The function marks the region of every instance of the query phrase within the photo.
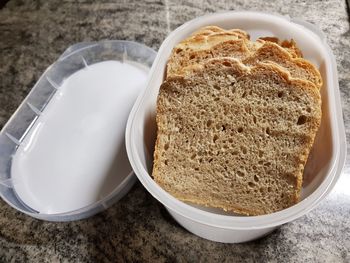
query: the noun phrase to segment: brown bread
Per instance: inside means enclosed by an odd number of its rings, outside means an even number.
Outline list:
[[[161,86],[157,103],[157,122],[158,130],[154,158],[153,177],[158,184],[178,199],[248,215],[260,215],[275,212],[291,206],[298,202],[302,181],[303,170],[321,119],[321,103],[319,89],[310,81],[292,78],[288,71],[274,63],[255,63],[251,66],[246,66],[237,60],[230,58],[207,59],[206,64],[196,64],[185,70],[186,74],[182,76],[170,76]]]

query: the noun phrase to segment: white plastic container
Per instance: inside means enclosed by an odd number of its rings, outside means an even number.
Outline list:
[[[125,128],[129,113],[139,93],[145,86],[149,70],[156,55],[155,51],[143,45],[127,41],[102,41],[94,43],[80,43],[71,47],[53,64],[47,69],[0,133],[0,195],[10,205],[16,209],[33,217],[50,221],[70,221],[89,217],[107,208],[127,193],[136,180],[127,158],[124,142]]]
[[[151,70],[148,84],[144,94],[138,98],[129,117],[126,132],[126,144],[129,160],[137,176],[147,190],[166,207],[170,214],[184,227],[194,234],[213,241],[232,243],[243,242],[255,239],[267,234],[282,224],[292,221],[305,214],[312,209],[329,194],[338,179],[345,161],[346,151],[345,133],[343,123],[339,92],[336,64],[332,52],[326,42],[323,34],[314,26],[306,22],[286,17],[254,12],[226,12],[203,16],[186,23],[172,32],[162,44]],[[156,102],[159,88],[164,78],[165,66],[172,49],[177,43],[199,28],[208,25],[216,25],[226,29],[239,28],[248,32],[253,40],[262,36],[275,36],[281,39],[294,39],[302,51],[305,58],[313,62],[320,70],[324,81],[324,85],[321,90],[323,115],[321,126],[317,135],[312,153],[305,169],[301,201],[297,204],[285,210],[268,215],[247,217],[226,213],[220,210],[191,205],[178,200],[166,192],[151,179],[154,143],[156,134],[155,114]]]

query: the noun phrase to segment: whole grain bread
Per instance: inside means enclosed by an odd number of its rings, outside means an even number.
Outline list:
[[[206,49],[184,49],[181,45],[176,46],[173,51],[168,61],[167,66],[167,71],[166,76],[168,77],[174,75],[181,75],[185,73],[185,69],[189,66],[194,65],[200,63],[205,63],[209,59],[217,57],[232,57],[238,59],[243,60],[254,54],[250,50],[245,39],[233,39],[224,41],[220,41],[210,46]]]
[[[196,56],[196,60],[211,58],[213,57],[211,48],[218,50],[220,47],[225,46],[224,42],[231,47],[232,52],[239,57],[243,57],[246,54],[237,50],[241,48],[248,51],[247,47],[242,47],[249,45],[249,35],[245,31],[238,29],[225,30],[216,26],[206,26],[196,31],[189,37],[178,43],[173,50],[168,62],[167,65],[166,75],[169,76],[180,73],[181,69],[197,62],[192,59]],[[234,42],[238,39],[238,43]]]
[[[322,79],[320,74],[314,65],[305,59],[294,56],[284,48],[272,41],[268,41],[262,40],[255,43],[247,42],[246,39],[237,39],[219,42],[213,41],[207,45],[208,49],[195,50],[189,49],[185,50],[181,48],[176,47],[168,62],[167,69],[167,76],[185,74],[185,68],[188,66],[200,63],[206,63],[206,60],[217,57],[232,57],[241,60],[244,64],[251,65],[260,62],[274,62],[288,70],[293,78],[298,78],[308,80],[314,83],[320,89],[322,85]]]
[[[273,62],[277,64],[285,69],[290,73],[293,78],[298,78],[311,81],[313,83],[320,89],[323,83],[320,73],[314,65],[305,59],[301,58],[295,58],[287,51],[279,45],[273,42],[267,41],[262,44],[262,46],[257,49],[255,53],[248,57],[246,57],[241,61],[246,65],[254,65],[260,62]]]
[[[302,58],[303,56],[302,52],[298,47],[296,43],[293,39],[289,40],[284,40],[282,41],[276,37],[261,37],[256,41],[263,44],[266,42],[270,42],[275,43],[284,48],[285,50],[289,52],[292,57],[297,58]]]
[[[197,36],[201,35],[206,36],[211,35],[217,33],[223,33],[228,34],[237,35],[241,38],[244,38],[248,40],[250,39],[250,37],[248,33],[240,29],[235,29],[225,30],[217,26],[205,26],[194,32],[191,36]]]
[[[215,33],[212,33],[207,35],[205,34],[194,35],[182,41],[177,45],[177,49],[188,50],[195,51],[208,49],[217,44],[228,40],[246,39],[247,38],[243,35],[237,33],[229,32],[219,32]]]
[[[275,37],[261,37],[256,41],[250,41],[250,35],[243,30],[237,29],[226,30],[216,26],[206,26],[196,31],[188,38],[180,42],[173,50],[167,65],[166,76],[170,76],[176,74],[183,74],[183,68],[197,63],[204,62],[206,59],[216,57],[224,57],[228,56],[239,59],[244,59],[251,56],[265,44],[274,43],[287,52],[291,58],[302,58],[302,53],[293,39],[281,41]],[[308,69],[314,65],[303,65],[305,61],[301,59],[299,67]]]
[[[252,50],[255,50],[260,47],[260,45],[266,42],[266,41],[275,43],[286,49],[293,57],[303,57],[301,50],[298,47],[296,43],[293,39],[289,40],[284,40],[282,41],[276,37],[260,37],[257,41],[256,43],[252,42],[253,44],[251,47]],[[238,35],[243,39],[250,40],[250,37],[248,33],[242,30],[238,29],[234,29],[226,30],[217,26],[208,26],[201,28],[193,33],[191,37],[201,36],[199,35],[208,36],[217,33],[233,34],[237,34]]]
[[[216,207],[246,215],[260,215],[275,212],[291,206],[298,201],[301,187],[303,170],[321,119],[321,105],[319,89],[310,81],[292,78],[289,73],[277,64],[267,63],[255,63],[251,66],[245,66],[239,61],[232,58],[207,59],[206,64],[195,64],[186,70],[186,75],[168,77],[160,88],[157,104],[157,138],[154,155],[153,178],[160,186],[178,199],[206,206]]]

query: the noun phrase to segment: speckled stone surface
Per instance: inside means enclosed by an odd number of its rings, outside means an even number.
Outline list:
[[[163,206],[159,203],[138,183],[133,188],[122,200],[107,210],[89,219],[76,222],[64,223],[43,222],[29,217],[16,211],[0,200],[0,262],[199,262],[350,262],[350,159],[348,154],[344,171],[335,189],[318,207],[308,214],[283,226],[268,236],[256,241],[240,244],[221,244],[198,238],[181,227],[170,217]],[[345,1],[305,1],[301,0],[268,1],[248,0],[228,1],[143,1],[65,1],[19,1],[9,1],[0,12],[0,129],[4,125],[48,65],[52,63],[69,46],[77,42],[107,39],[124,39],[136,41],[157,49],[169,32],[186,21],[200,15],[216,11],[231,10],[257,10],[290,15],[314,23],[324,31],[337,60],[340,86],[347,140],[350,141],[350,33]]]

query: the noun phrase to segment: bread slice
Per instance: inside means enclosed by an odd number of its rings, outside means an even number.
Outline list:
[[[289,40],[284,40],[282,41],[280,40],[276,37],[261,37],[256,41],[263,44],[266,42],[270,42],[275,43],[282,47],[289,52],[290,55],[295,58],[302,58],[303,56],[302,52],[298,47],[296,43],[293,39]]]
[[[276,63],[280,66],[289,71],[293,78],[298,78],[311,81],[313,83],[320,89],[323,83],[320,73],[314,65],[305,59],[301,58],[295,58],[287,51],[279,45],[272,42],[268,41],[263,43],[261,47],[252,55],[241,60],[246,65],[254,65],[260,62],[272,62]]]
[[[259,63],[249,68],[233,58],[209,59],[205,65],[196,65],[187,70],[187,76],[171,76],[161,85],[157,102],[157,138],[154,155],[153,178],[161,187],[178,199],[206,206],[221,208],[225,210],[247,215],[260,215],[275,212],[291,206],[298,202],[302,181],[303,170],[321,120],[321,104],[319,90],[309,81],[291,78],[288,72],[275,64]]]
[[[254,52],[252,51],[254,43],[251,43],[250,47],[244,39],[225,41],[212,46],[211,48],[197,51],[189,51],[185,52],[179,56],[172,56],[168,62],[167,77],[175,74],[180,75],[185,74],[185,67],[199,63],[206,63],[207,59],[219,57],[232,57],[240,60],[247,65],[253,65],[260,62],[274,62],[281,66],[285,69],[288,70],[293,78],[298,78],[308,80],[314,83],[319,89],[323,85],[320,73],[312,63],[302,58],[295,58],[286,50],[279,45],[271,41],[260,41],[254,44],[259,43],[259,47]]]
[[[208,26],[202,28],[195,32],[188,38],[182,41],[173,49],[167,65],[166,76],[170,76],[176,74],[180,74],[180,71],[185,67],[197,63],[192,59],[196,57],[196,60],[211,58],[213,57],[211,50],[213,47],[217,50],[224,45],[225,42],[233,52],[236,55],[240,58],[248,54],[241,52],[237,52],[241,49],[248,52],[246,45],[249,41],[249,36],[246,32],[239,29],[225,30],[215,26]],[[234,42],[238,39],[238,43]]]
[[[212,35],[216,33],[220,33],[231,34],[240,36],[240,38],[244,38],[248,40],[250,39],[250,37],[248,33],[244,31],[239,29],[235,29],[225,30],[217,26],[205,26],[194,32],[191,36],[197,36],[201,35],[206,36]]]
[[[251,46],[251,50],[255,50],[259,48],[260,46],[266,42],[271,42],[275,43],[279,45],[289,52],[292,56],[293,57],[297,58],[298,57],[303,57],[301,50],[298,47],[296,43],[293,39],[289,40],[284,40],[282,41],[276,37],[261,37],[255,42],[250,42],[254,45]],[[235,34],[240,36],[242,40],[243,39],[250,40],[250,37],[248,33],[242,30],[238,29],[234,29],[226,30],[216,26],[208,26],[201,28],[193,33],[191,36],[193,37],[200,36],[200,35],[207,36],[212,35],[216,33]]]
[[[227,45],[232,49],[233,47],[233,52],[230,56],[235,58],[242,59],[258,50],[265,42],[272,42],[278,44],[288,52],[293,58],[302,57],[301,52],[293,40],[288,41],[286,40],[282,42],[277,38],[273,37],[262,37],[254,42],[249,40],[250,38],[249,34],[242,30],[238,29],[225,30],[216,26],[206,26],[196,31],[188,38],[180,42],[173,50],[168,62],[166,76],[170,76],[176,74],[182,74],[181,71],[184,67],[197,63],[197,60],[205,59],[214,57],[212,53],[212,49],[218,50]],[[240,53],[238,47],[241,46],[242,51]],[[225,56],[225,54],[218,54],[218,56]],[[198,58],[195,60],[192,58]],[[239,43],[234,43],[236,41]]]
[[[233,39],[219,42],[212,46],[208,49],[194,50],[186,50],[182,48],[176,47],[173,52],[167,64],[167,77],[174,75],[180,75],[185,74],[186,67],[196,64],[201,63],[205,63],[206,60],[217,57],[231,57],[242,60],[247,59],[248,57],[253,55],[247,46],[247,42],[243,39]]]
[[[298,47],[296,43],[293,39],[289,40],[284,40],[282,41],[276,37],[261,37],[255,42],[248,42],[248,45],[251,47],[251,51],[255,51],[257,49],[263,44],[266,42],[271,42],[275,43],[279,45],[289,52],[292,56],[293,57],[297,58],[298,57],[303,57],[301,50]],[[238,35],[243,39],[250,40],[250,37],[248,33],[242,30],[238,29],[234,29],[226,30],[216,26],[207,26],[202,28],[201,28],[193,33],[190,37],[194,37],[202,35],[207,36],[212,35],[218,33],[232,34],[236,34]],[[253,45],[249,45],[250,43]]]
[[[204,50],[208,49],[215,45],[225,41],[230,40],[245,39],[245,36],[240,35],[242,34],[237,34],[229,32],[222,32],[218,33],[213,33],[209,35],[203,35],[203,34],[191,36],[190,38],[186,39],[179,43],[176,47],[178,49],[189,50],[193,51]]]

